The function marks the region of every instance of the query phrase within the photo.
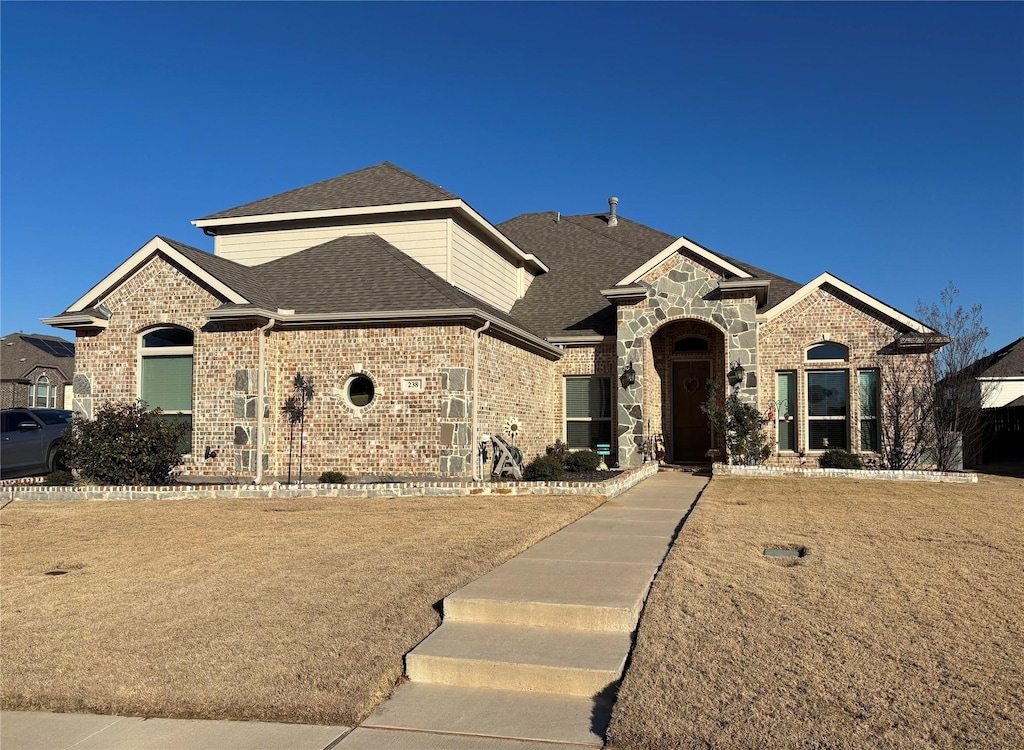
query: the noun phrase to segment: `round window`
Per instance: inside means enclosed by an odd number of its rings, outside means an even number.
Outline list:
[[[374,384],[366,375],[355,375],[350,379],[347,389],[347,398],[352,405],[358,407],[364,407],[371,403],[375,394]]]

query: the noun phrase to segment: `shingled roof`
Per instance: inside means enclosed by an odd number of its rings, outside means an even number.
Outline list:
[[[601,293],[666,249],[677,238],[619,216],[617,226],[610,227],[604,214],[559,217],[553,212],[524,214],[499,225],[499,229],[526,251],[540,256],[551,270],[533,281],[526,295],[512,309],[512,314],[547,337],[570,335],[615,335],[615,307]],[[769,279],[771,283],[766,307],[773,306],[799,289],[800,284],[725,256],[718,256],[758,278]]]
[[[14,333],[3,336],[0,342],[0,380],[25,380],[33,369],[39,367],[52,367],[58,369],[69,379],[74,372],[75,345],[63,338],[48,335]]]
[[[452,200],[459,197],[387,161],[373,166],[248,203],[203,217],[196,221],[275,214]]]
[[[976,361],[970,368],[976,378],[1007,378],[1024,376],[1024,336],[1002,348]]]

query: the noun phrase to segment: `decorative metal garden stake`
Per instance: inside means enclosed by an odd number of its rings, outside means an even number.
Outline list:
[[[293,395],[288,398],[282,407],[282,411],[288,416],[290,423],[288,474],[287,483],[291,485],[291,475],[295,425],[298,424],[300,428],[300,444],[298,482],[302,484],[304,444],[304,423],[306,410],[314,395],[314,386],[311,378],[307,379],[300,373],[296,373],[293,383]]]

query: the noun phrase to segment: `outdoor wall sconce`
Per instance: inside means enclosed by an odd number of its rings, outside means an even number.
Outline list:
[[[745,370],[737,360],[727,374],[728,382],[734,389],[738,389],[743,381]]]
[[[623,387],[628,388],[636,384],[636,372],[631,361],[630,361],[626,368],[625,367],[622,373],[621,380]]]

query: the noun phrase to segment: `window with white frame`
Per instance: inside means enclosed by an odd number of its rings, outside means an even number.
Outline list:
[[[194,333],[188,329],[177,327],[167,327],[152,330],[142,335],[140,343],[140,364],[139,387],[140,398],[151,409],[161,408],[164,421],[184,423],[189,428],[181,446],[187,452],[191,452],[191,437],[193,394],[193,353]]]
[[[778,451],[797,451],[797,432],[795,415],[796,411],[796,371],[777,372],[776,411],[778,447]]]
[[[611,379],[607,377],[589,376],[573,376],[565,378],[565,392],[566,444],[571,449],[596,449],[598,445],[611,445]]]
[[[30,389],[29,402],[28,406],[31,408],[56,408],[56,386],[50,384],[49,378],[45,375],[40,375],[36,381],[35,386]]]
[[[848,421],[849,407],[849,373],[845,370],[807,371],[807,449],[813,451],[819,451],[834,448],[849,449],[849,425]]]
[[[879,374],[877,370],[858,370],[859,398],[859,429],[860,435],[859,442],[861,451],[879,452]]]

